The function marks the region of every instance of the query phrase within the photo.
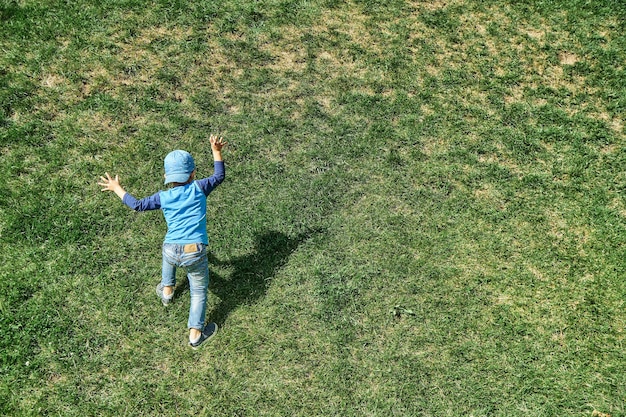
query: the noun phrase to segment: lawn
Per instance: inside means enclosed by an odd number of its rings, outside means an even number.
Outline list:
[[[614,0],[497,1],[311,0],[135,0],[69,1],[0,0],[0,365],[0,414],[10,416],[561,416],[626,417],[626,195],[626,3]],[[160,212],[134,213],[96,184],[103,173],[119,174],[124,188],[139,198],[163,189],[163,157],[173,149],[186,149],[195,156],[200,178],[213,173],[209,134],[220,133],[230,143],[224,151],[228,178],[208,197],[211,280],[207,318],[220,324],[219,334],[201,351],[186,346],[189,298],[182,270],[174,303],[164,309],[153,290],[160,279],[161,245],[166,227]]]

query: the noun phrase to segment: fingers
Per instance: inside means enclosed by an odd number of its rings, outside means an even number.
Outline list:
[[[214,145],[223,146],[227,144],[227,143],[228,142],[224,141],[223,137],[218,137],[217,135],[211,134],[210,137],[210,143]]]
[[[102,191],[106,191],[113,190],[113,187],[115,183],[119,183],[119,175],[116,175],[113,179],[108,172],[105,173],[106,177],[106,179],[104,176],[100,176],[100,182],[97,182],[99,186],[103,187]]]

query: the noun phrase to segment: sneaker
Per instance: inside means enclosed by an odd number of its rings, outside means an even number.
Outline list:
[[[198,341],[193,343],[189,341],[189,345],[194,349],[199,349],[203,343],[210,339],[217,333],[218,327],[216,323],[208,323],[204,328],[202,332]]]
[[[159,283],[156,288],[156,292],[159,297],[161,300],[163,305],[166,306],[172,301],[173,297],[173,293],[168,296],[164,296],[163,290],[164,286],[160,283]]]

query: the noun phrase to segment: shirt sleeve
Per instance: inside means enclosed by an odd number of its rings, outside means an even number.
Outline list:
[[[207,195],[216,187],[224,181],[225,177],[225,165],[223,161],[214,161],[214,173],[212,176],[197,181],[198,185],[205,195]]]
[[[156,193],[148,197],[138,200],[135,197],[128,193],[126,193],[122,199],[123,203],[133,210],[138,212],[152,210],[156,210],[161,208],[160,193]]]

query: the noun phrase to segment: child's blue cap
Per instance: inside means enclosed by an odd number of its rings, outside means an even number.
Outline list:
[[[183,183],[187,182],[191,174],[195,168],[195,163],[193,158],[190,153],[182,150],[176,150],[171,152],[166,156],[164,161],[165,177],[165,184],[176,182],[177,183]]]

